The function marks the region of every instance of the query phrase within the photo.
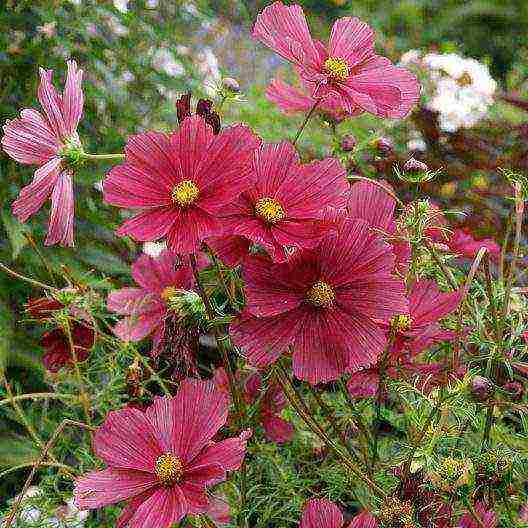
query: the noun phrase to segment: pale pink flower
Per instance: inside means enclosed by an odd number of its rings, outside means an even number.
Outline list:
[[[2,143],[3,149],[9,156],[20,163],[38,166],[32,182],[23,188],[12,206],[13,213],[21,222],[25,222],[33,215],[40,210],[46,200],[51,197],[51,212],[46,245],[60,244],[66,246],[74,246],[73,226],[74,215],[73,172],[65,157],[68,150],[81,148],[77,127],[82,116],[84,97],[81,87],[83,71],[78,68],[74,60],[67,62],[68,70],[64,93],[58,92],[52,84],[52,70],[40,69],[40,84],[38,90],[38,97],[45,114],[32,109],[23,109],[19,118],[5,122]]]
[[[341,99],[342,107],[351,113],[356,113],[359,109],[381,117],[404,118],[418,101],[420,88],[416,77],[407,70],[394,66],[389,59],[376,55],[374,48],[374,32],[368,25],[355,18],[347,17],[338,19],[333,26],[327,47],[319,41],[312,39],[302,8],[298,5],[287,6],[278,1],[267,7],[258,15],[253,32],[254,37],[296,66],[304,81],[311,84],[313,97],[322,98],[329,95]]]

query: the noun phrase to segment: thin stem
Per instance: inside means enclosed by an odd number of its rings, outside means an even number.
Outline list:
[[[125,154],[120,153],[110,154],[94,154],[84,153],[84,158],[88,160],[96,162],[99,161],[109,161],[116,160],[120,161],[125,159]]]
[[[231,289],[228,285],[225,276],[224,271],[219,260],[216,255],[211,249],[210,247],[204,244],[205,248],[207,251],[213,263],[215,270],[224,290],[224,292],[229,300],[233,309],[237,310],[237,305],[236,298]]]
[[[0,479],[1,479],[11,473],[15,472],[19,470],[28,468],[29,467],[33,467],[33,463],[27,463],[13,466],[1,472],[0,473]],[[39,467],[55,467],[71,474],[71,467],[64,464],[51,462],[41,462]]]
[[[427,240],[425,240],[425,244],[432,257],[435,262],[440,268],[443,273],[449,284],[454,290],[458,289],[458,284],[453,274],[447,265],[442,261],[433,245]]]
[[[484,259],[485,279],[487,294],[491,308],[492,318],[494,326],[496,342],[498,348],[502,348],[502,329],[501,322],[499,316],[495,297],[493,289],[493,285],[489,259],[489,255],[486,256],[488,257]]]
[[[150,365],[146,359],[136,350],[134,350],[134,355],[142,364],[148,371],[152,379],[156,381],[163,391],[166,396],[171,396],[171,393],[167,387],[163,380]]]
[[[297,412],[301,418],[314,434],[320,438],[326,446],[330,448],[342,461],[345,466],[358,478],[362,481],[378,496],[382,498],[386,498],[386,493],[349,458],[326,434],[323,429],[311,415],[306,405],[296,390],[281,362],[277,361],[275,365],[274,371],[278,382],[281,386],[286,397],[292,406]]]
[[[87,423],[91,426],[90,405],[90,400],[80,371],[78,358],[77,353],[73,339],[71,331],[69,319],[67,319],[64,325],[69,344],[73,362],[75,374],[76,379],[79,386],[80,397]]]
[[[31,393],[14,396],[8,399],[0,400],[0,407],[7,405],[13,402],[13,401],[17,402],[23,400],[51,399],[74,399],[77,397],[74,395],[68,394],[54,393],[50,392],[48,393]]]
[[[16,278],[26,282],[36,287],[44,289],[50,291],[56,292],[59,290],[56,288],[48,285],[20,274],[12,270],[0,262],[0,270],[2,270],[6,273]]]
[[[55,273],[52,267],[48,261],[38,247],[35,242],[32,236],[28,233],[22,233],[43,264],[48,272],[51,279],[56,287]]]
[[[223,332],[214,324],[215,316],[214,310],[209,298],[200,278],[195,255],[191,253],[190,258],[190,262],[197,288],[204,304],[208,321],[212,326],[213,333],[219,350],[221,354],[228,381],[230,393],[235,407],[236,419],[237,424],[242,430],[243,426],[243,413],[242,404],[232,366],[229,357],[229,352],[226,344],[228,336]],[[247,472],[245,463],[243,462],[240,468],[239,472],[241,479],[240,491],[241,499],[241,512],[244,512],[247,495]],[[243,526],[246,526],[247,522],[244,515],[241,520]]]
[[[10,528],[22,501],[39,467],[41,466],[49,452],[64,429],[68,425],[74,425],[82,428],[86,428],[93,431],[95,429],[82,423],[67,419],[62,421],[48,441],[43,447],[40,456],[34,464],[21,492],[13,505],[12,509],[5,523],[5,528]]]
[[[298,130],[294,139],[292,143],[295,145],[300,137],[305,127],[315,111],[321,100],[320,99],[316,99],[316,100],[307,114],[303,122]]]
[[[504,273],[505,259],[507,251],[508,244],[510,239],[512,228],[512,217],[511,213],[508,217],[505,235],[501,248],[500,258],[499,263],[499,280],[501,284],[504,284]]]

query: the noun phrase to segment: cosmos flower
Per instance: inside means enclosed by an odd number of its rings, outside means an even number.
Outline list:
[[[295,376],[314,384],[337,379],[348,369],[358,369],[375,363],[386,344],[386,336],[376,321],[389,321],[393,316],[408,312],[402,281],[393,275],[394,256],[389,245],[369,229],[369,224],[360,220],[345,220],[339,226],[338,231],[327,234],[316,249],[298,251],[287,262],[270,265],[258,258],[245,263],[243,273],[246,283],[247,308],[240,321],[231,326],[234,343],[244,351],[249,362],[258,368],[272,363],[291,347],[293,354],[293,369]]]
[[[467,229],[455,229],[448,242],[448,245],[451,251],[465,258],[471,259],[475,258],[480,248],[485,247],[491,257],[496,260],[499,256],[502,248],[491,238],[476,240],[471,232]]]
[[[307,502],[298,528],[344,528],[344,519],[342,514],[338,507],[332,502],[325,499],[313,499]],[[364,511],[354,517],[347,528],[378,528],[378,524],[374,517],[369,512]]]
[[[9,156],[20,163],[37,166],[32,183],[23,188],[12,206],[13,213],[21,222],[25,222],[38,211],[51,196],[51,211],[47,237],[45,241],[46,245],[59,244],[65,246],[74,246],[73,228],[74,220],[73,167],[81,150],[77,127],[82,116],[84,97],[81,87],[83,71],[78,68],[75,61],[68,61],[68,70],[65,88],[62,94],[55,89],[52,83],[53,70],[40,69],[40,82],[38,90],[38,97],[45,114],[32,109],[23,109],[19,118],[7,121],[3,128],[2,147]]]
[[[303,165],[292,143],[284,141],[277,144],[265,144],[256,151],[252,162],[253,185],[239,197],[238,201],[226,207],[223,213],[225,229],[235,235],[243,236],[264,248],[275,261],[284,261],[288,255],[286,247],[313,248],[334,223],[324,217],[326,207],[340,208],[345,206],[345,194],[348,188],[345,170],[337,159],[329,158]]]
[[[217,136],[199,115],[186,118],[178,130],[170,134],[151,132],[129,137],[125,150],[126,158],[123,164],[113,168],[105,179],[103,186],[105,201],[115,206],[134,209],[141,211],[123,224],[116,233],[120,236],[128,235],[141,242],[158,240],[166,236],[167,247],[179,254],[187,254],[199,251],[201,242],[211,236],[222,234],[222,226],[217,217],[225,207],[236,200],[251,184],[250,160],[259,143],[258,139],[245,125],[236,125],[225,128]]]
[[[191,290],[193,282],[190,266],[169,250],[164,250],[157,259],[143,253],[132,266],[132,277],[139,287],[127,287],[111,292],[107,299],[108,310],[125,316],[114,328],[115,334],[125,341],[139,341],[148,336],[152,337],[153,343],[152,355],[155,357],[169,350],[173,361],[179,361],[185,374],[193,374],[194,366],[193,341],[197,341],[198,336],[193,334],[192,327],[187,328],[185,318],[191,315],[193,301],[201,306],[199,297]]]
[[[212,110],[213,104],[212,100],[200,99],[196,106],[196,115],[200,115],[205,121],[208,124],[212,127],[214,133],[217,134],[221,131],[221,123],[220,116]],[[176,102],[177,118],[180,125],[186,118],[191,116],[191,94],[190,92],[180,97]]]
[[[249,430],[239,436],[216,442],[211,440],[225,423],[228,410],[228,397],[214,388],[213,383],[196,380],[183,380],[175,397],[158,397],[145,413],[129,407],[110,413],[94,437],[94,451],[107,465],[107,469],[92,472],[77,480],[74,492],[76,505],[82,509],[96,509],[125,500],[128,501],[118,521],[117,527],[147,527],[168,528],[188,515],[208,512],[210,501],[206,493],[206,488],[224,481],[227,477],[226,472],[238,469],[244,457]]]
[[[287,115],[291,114],[300,113],[306,114],[314,105],[317,99],[311,94],[312,90],[309,83],[303,83],[299,88],[288,84],[279,79],[273,79],[267,89],[266,94],[267,99],[274,103]],[[337,96],[333,93],[329,93],[317,106],[317,111],[327,118],[336,122],[340,122],[350,117],[361,114],[363,112],[358,106],[353,113],[344,108],[341,97]]]
[[[259,372],[254,372],[241,383],[243,400],[249,405],[259,404],[256,413],[264,430],[265,437],[270,441],[279,444],[291,441],[294,434],[294,429],[292,424],[281,417],[281,412],[287,405],[287,401],[283,391],[278,384],[274,382],[270,382],[267,387],[265,393],[262,389],[262,378]],[[229,382],[224,368],[218,368],[215,372],[213,380],[217,388],[229,395]]]
[[[55,299],[45,298],[29,300],[27,310],[31,317],[42,323],[54,323],[55,327],[45,332],[40,339],[40,344],[45,350],[42,361],[46,369],[54,373],[66,366],[74,363],[70,339],[64,327],[54,320],[55,313],[64,309],[65,305]],[[77,361],[81,362],[87,359],[95,343],[95,331],[90,323],[88,314],[72,305],[68,311],[71,316],[67,319]]]
[[[253,245],[251,241],[243,236],[235,235],[226,235],[222,236],[209,237],[206,241],[206,243],[221,261],[226,265],[230,267],[234,267],[242,263],[249,257],[252,245]]]
[[[419,85],[416,77],[405,69],[394,66],[389,59],[376,55],[374,48],[374,32],[368,25],[355,18],[347,17],[338,19],[333,26],[327,47],[318,41],[312,39],[302,8],[298,5],[285,6],[282,2],[274,2],[259,14],[253,30],[254,37],[296,66],[301,77],[311,85],[313,98],[323,98],[330,94],[334,98],[340,98],[342,108],[351,113],[365,111],[380,117],[402,118],[407,115],[419,98]]]
[[[394,317],[389,324],[383,325],[387,333],[391,330],[393,334],[393,342],[389,350],[385,367],[387,375],[394,378],[401,377],[403,371],[419,371],[414,363],[415,357],[424,350],[436,343],[453,339],[457,334],[442,329],[438,323],[444,317],[456,310],[462,298],[462,292],[458,291],[446,293],[440,292],[437,285],[434,281],[425,279],[414,283],[408,296],[409,313]],[[353,397],[360,398],[371,397],[377,393],[379,381],[379,366],[374,366],[353,373],[347,385],[349,392]]]
[[[494,511],[489,509],[487,505],[483,502],[477,502],[475,505],[475,511],[481,521],[483,528],[495,528],[498,524],[498,519],[497,515]],[[463,515],[458,524],[458,528],[480,528],[480,524],[473,517],[469,511]]]
[[[409,264],[411,252],[410,244],[405,238],[404,233],[397,228],[394,218],[396,204],[396,200],[378,185],[364,181],[352,185],[349,195],[347,206],[347,210],[349,218],[358,218],[367,221],[374,231],[383,235],[392,246],[396,259],[396,269],[402,276],[406,276]],[[388,189],[392,190],[391,186],[386,182],[382,182]]]

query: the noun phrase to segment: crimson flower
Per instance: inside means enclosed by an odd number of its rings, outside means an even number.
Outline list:
[[[245,264],[243,272],[246,283],[247,307],[242,320],[232,326],[232,336],[235,344],[243,349],[250,363],[259,368],[272,363],[291,346],[293,354],[293,369],[295,376],[314,384],[337,379],[348,369],[356,370],[376,362],[386,343],[386,336],[375,320],[388,322],[394,315],[408,312],[403,283],[393,275],[394,256],[389,245],[378,235],[372,232],[366,222],[359,220],[344,220],[336,232],[329,232],[314,250],[302,250],[295,253],[290,260],[283,263],[271,264],[257,258]]]
[[[307,504],[303,512],[299,528],[344,528],[344,519],[342,514],[338,507],[331,501],[324,499],[311,499]],[[369,512],[364,511],[353,518],[347,528],[378,528],[378,524],[375,518]]]
[[[45,114],[32,109],[23,109],[19,118],[7,121],[3,128],[4,132],[2,143],[4,151],[12,158],[20,163],[38,166],[32,182],[23,188],[12,206],[13,213],[22,223],[39,211],[51,195],[51,212],[47,236],[45,241],[46,245],[60,244],[64,246],[74,246],[73,228],[74,214],[73,173],[67,162],[68,152],[81,147],[77,127],[82,116],[84,97],[81,86],[83,71],[78,68],[75,61],[67,61],[68,70],[65,88],[62,94],[55,89],[52,83],[53,70],[40,69],[40,82],[38,90],[38,98]]]
[[[225,423],[228,410],[228,397],[214,388],[213,383],[194,380],[183,380],[175,397],[156,398],[153,405],[144,412],[130,407],[109,413],[105,421],[94,436],[94,451],[107,465],[107,469],[92,472],[77,480],[74,492],[76,505],[82,509],[95,509],[122,501],[128,501],[118,521],[117,528],[168,528],[190,514],[199,514],[208,511],[211,505],[205,488],[226,480],[226,472],[238,469],[245,455],[247,439],[250,433],[246,431],[239,436],[216,442],[211,440]]]
[[[42,361],[46,369],[54,373],[66,366],[74,363],[70,340],[67,332],[61,325],[45,332],[39,341],[45,352]],[[67,319],[77,361],[81,362],[87,359],[95,343],[95,331],[88,321],[88,315],[72,306],[71,311],[72,318]],[[53,321],[54,312],[65,309],[65,305],[54,299],[42,298],[29,300],[27,307],[28,314],[40,322]]]
[[[342,107],[352,114],[365,111],[381,117],[404,118],[418,101],[420,88],[416,77],[407,70],[394,66],[389,59],[376,55],[374,48],[374,32],[368,25],[355,18],[347,17],[338,19],[333,25],[328,45],[312,39],[302,8],[298,5],[285,6],[282,2],[274,2],[258,15],[253,32],[255,38],[295,65],[304,81],[311,85],[313,97],[319,99],[330,95],[334,98],[340,98]]]
[[[249,189],[240,195],[238,200],[225,208],[223,213],[225,230],[235,235],[243,236],[267,250],[275,261],[284,261],[288,255],[285,247],[313,248],[333,223],[323,217],[326,207],[340,208],[345,206],[344,196],[348,188],[346,180],[346,171],[337,159],[331,158],[302,165],[294,147],[291,143],[284,141],[277,144],[265,144],[255,152],[252,165],[253,183]]]
[[[465,258],[471,259],[475,258],[480,248],[485,247],[488,251],[489,255],[494,259],[498,259],[502,248],[491,238],[487,238],[479,240],[475,239],[472,233],[467,229],[455,229],[449,239],[448,244],[451,251]]]
[[[465,513],[459,521],[458,528],[479,528],[482,526],[485,528],[495,528],[498,524],[498,519],[497,515],[494,511],[489,509],[487,505],[483,502],[477,502],[475,505],[475,511],[481,522],[482,523],[478,523],[470,512]]]
[[[393,335],[393,341],[388,354],[388,364],[384,366],[389,377],[397,378],[401,376],[401,369],[420,372],[420,365],[414,363],[414,358],[425,349],[439,342],[455,338],[455,333],[443,330],[439,325],[439,320],[456,310],[462,298],[462,292],[458,291],[446,293],[441,292],[434,281],[425,279],[414,283],[408,296],[409,308],[408,313],[394,317],[389,324],[383,324],[387,334],[391,328]],[[379,365],[353,373],[348,383],[348,389],[351,395],[358,398],[370,397],[377,393],[379,380]],[[430,365],[430,367],[440,369],[440,365]]]
[[[311,93],[313,91],[309,83],[304,82],[299,88],[288,84],[279,79],[273,79],[267,89],[266,94],[267,99],[276,104],[285,114],[306,113],[313,107],[317,100]],[[326,117],[336,122],[340,122],[348,118],[363,113],[359,106],[353,113],[343,107],[342,101],[341,97],[331,92],[317,106],[318,111]]]
[[[398,231],[394,217],[396,205],[396,200],[386,191],[378,185],[368,182],[362,181],[354,184],[351,188],[347,205],[348,217],[357,218],[367,221],[373,230],[383,235],[392,246],[396,259],[396,269],[402,276],[406,276],[411,254],[410,244],[405,238],[403,233]],[[380,182],[388,189],[392,190],[391,186],[386,182]]]
[[[123,224],[116,233],[120,236],[128,235],[141,242],[157,240],[166,237],[167,247],[179,254],[188,254],[198,251],[202,241],[211,236],[222,234],[222,226],[217,216],[244,191],[251,185],[250,160],[260,141],[245,125],[236,125],[223,129],[217,136],[201,116],[191,116],[184,121],[178,130],[170,134],[151,132],[129,137],[125,150],[125,162],[111,170],[103,184],[104,198],[107,203],[141,211]]]
[[[183,324],[185,301],[188,295],[194,295],[191,290],[193,283],[191,267],[179,257],[169,250],[165,250],[156,258],[144,254],[137,259],[132,266],[131,274],[138,287],[127,287],[111,292],[108,297],[107,304],[109,310],[125,316],[114,328],[114,333],[124,341],[138,341],[150,335],[153,341],[152,355],[156,357],[168,350],[175,361],[187,364],[186,372],[190,374],[194,372],[194,359],[191,336]]]

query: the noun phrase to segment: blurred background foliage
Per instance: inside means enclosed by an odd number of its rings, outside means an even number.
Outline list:
[[[86,151],[96,153],[122,152],[127,135],[149,129],[170,130],[177,125],[174,103],[182,93],[191,90],[195,96],[215,97],[215,87],[224,75],[237,78],[242,86],[242,100],[222,110],[224,122],[244,120],[268,141],[292,137],[303,117],[286,118],[263,95],[268,82],[276,73],[288,78],[291,71],[280,58],[251,41],[250,30],[256,15],[270,0],[73,0],[2,0],[0,8],[0,122],[14,118],[22,108],[39,107],[36,98],[39,66],[55,70],[55,83],[64,78],[66,59],[75,58],[84,70],[85,110],[79,132]],[[413,48],[453,51],[486,62],[504,93],[515,91],[525,95],[528,75],[528,3],[524,0],[464,1],[451,0],[298,0],[309,16],[314,34],[325,39],[336,16],[358,15],[378,31],[378,48],[395,61],[406,51]],[[120,219],[118,211],[103,204],[97,185],[110,167],[104,164],[86,166],[76,175],[76,249],[43,248],[48,212],[46,208],[23,226],[11,214],[11,204],[22,186],[29,182],[34,168],[19,165],[0,153],[0,261],[24,274],[52,284],[58,277],[47,269],[61,270],[62,275],[103,291],[112,285],[128,281],[129,264],[142,249],[128,239],[117,239],[113,232]],[[497,164],[518,169],[527,164],[525,150],[519,146],[528,142],[523,111],[499,102],[472,142],[465,137],[461,155],[459,135],[450,138],[449,160],[445,159],[445,148],[433,150],[432,168],[445,167],[444,179],[463,177],[471,183],[459,187],[459,197],[466,199],[475,174],[493,180]],[[21,324],[25,303],[32,293],[26,284],[0,273],[0,363],[9,368],[8,375],[23,391],[41,390],[47,381],[39,361],[41,353],[31,326]],[[400,155],[405,158],[409,123],[420,123],[419,116],[396,125],[366,116],[340,125],[340,134],[351,132],[361,140],[373,133],[391,132]],[[33,456],[32,447],[11,432],[21,432],[12,415],[0,407],[0,467],[15,465],[4,445],[21,445],[20,458]],[[333,142],[323,122],[304,135],[301,144],[305,159],[330,153]],[[504,148],[492,163],[474,163],[474,150],[495,147],[499,140]],[[13,482],[9,477],[0,482],[0,497],[12,494]],[[390,178],[392,164],[374,168]],[[440,186],[434,181],[425,190],[434,194]],[[453,195],[443,197],[446,203],[458,203]],[[491,222],[498,233],[502,226]],[[491,209],[500,207],[491,201]]]

